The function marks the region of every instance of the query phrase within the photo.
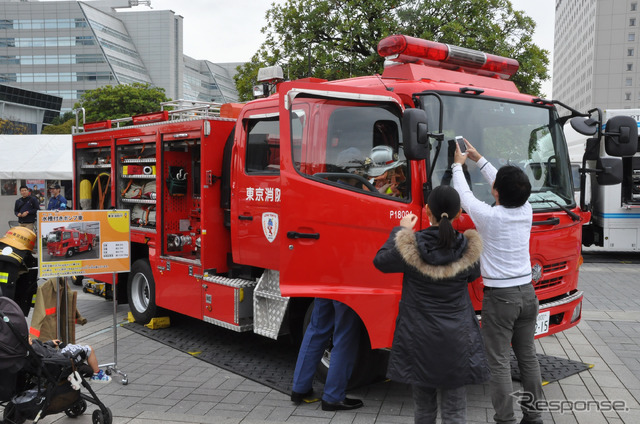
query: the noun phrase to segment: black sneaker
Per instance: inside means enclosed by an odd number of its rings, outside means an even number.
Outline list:
[[[327,411],[350,410],[359,408],[363,406],[362,400],[358,399],[345,398],[343,401],[337,402],[332,402],[322,401],[322,410]]]

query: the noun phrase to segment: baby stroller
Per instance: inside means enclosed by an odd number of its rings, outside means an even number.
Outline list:
[[[83,362],[85,358],[81,357],[84,353],[73,358],[67,358],[61,354],[43,358],[39,357],[29,342],[27,322],[19,306],[9,298],[0,296],[0,406],[4,406],[3,424],[21,424],[28,419],[35,422],[47,415],[56,414],[64,411],[67,416],[74,418],[84,413],[87,408],[87,401],[99,406],[92,414],[92,423],[112,424],[112,413],[99,399],[85,378],[92,374],[91,368]],[[90,395],[82,394],[79,387],[84,387]],[[80,377],[74,381],[73,377]]]

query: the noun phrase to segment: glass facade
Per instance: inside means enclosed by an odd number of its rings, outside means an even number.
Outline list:
[[[190,58],[182,54],[182,18],[171,11],[149,10],[131,10],[127,0],[107,0],[87,2],[65,1],[46,2],[34,1],[0,1],[0,82],[27,90],[45,93],[62,98],[62,112],[71,110],[83,92],[106,85],[144,83],[164,88],[168,98],[223,102],[238,101],[232,77],[238,64],[230,67]]]
[[[185,56],[185,71],[183,81],[184,99],[209,102],[211,101],[220,103],[233,102],[237,102],[238,98],[234,82],[225,68],[207,61],[198,61]]]

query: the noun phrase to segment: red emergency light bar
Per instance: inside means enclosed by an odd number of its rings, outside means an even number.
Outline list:
[[[110,129],[112,124],[111,125],[111,120],[107,120],[103,121],[100,121],[88,123],[83,124],[84,131],[88,132],[89,131],[94,131],[99,130]]]
[[[494,55],[460,47],[402,35],[394,35],[385,38],[378,43],[378,53],[386,59],[402,63],[408,63],[421,62],[427,65],[454,70],[462,70],[466,72],[480,75],[508,79],[514,75],[519,68],[519,64],[517,60]]]
[[[156,122],[167,121],[168,119],[168,111],[164,110],[166,111],[162,111],[133,116],[132,121],[134,125],[139,124]]]

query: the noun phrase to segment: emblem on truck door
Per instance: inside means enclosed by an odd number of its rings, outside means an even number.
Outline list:
[[[277,235],[279,225],[278,214],[270,212],[266,212],[262,214],[262,225],[265,236],[269,242],[273,242]]]

